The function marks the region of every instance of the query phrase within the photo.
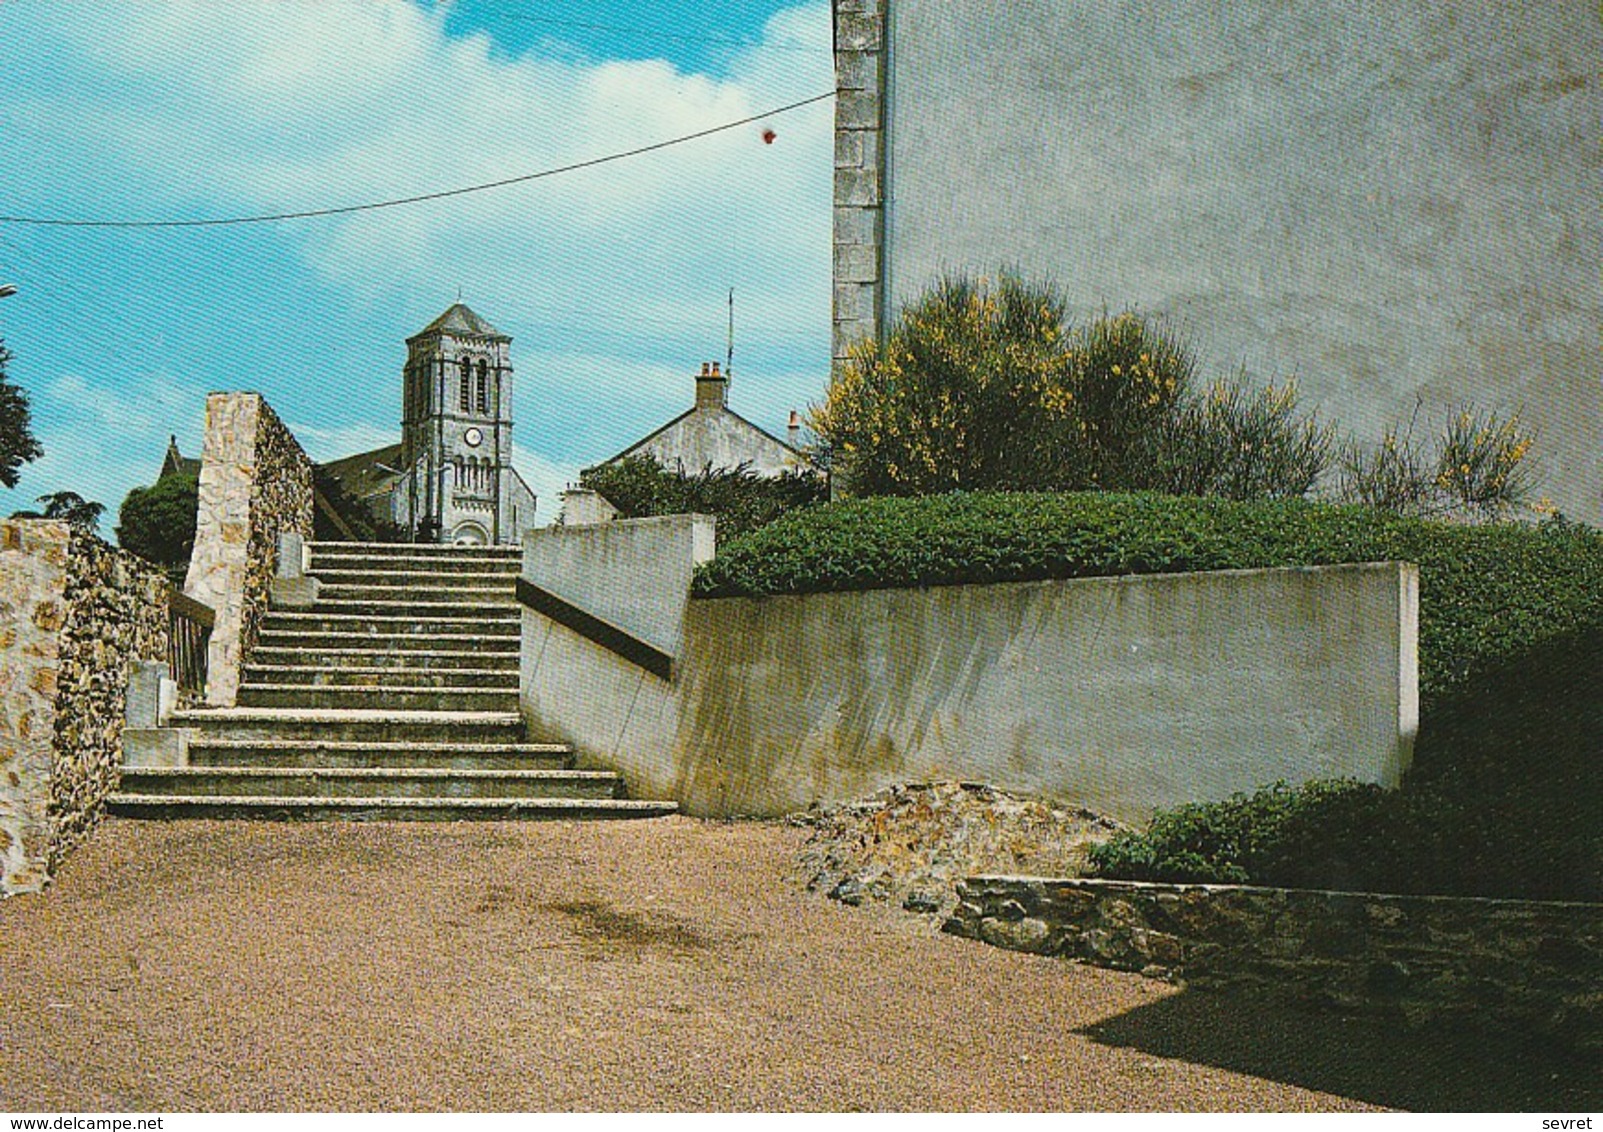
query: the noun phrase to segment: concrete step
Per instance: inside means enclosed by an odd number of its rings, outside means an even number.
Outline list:
[[[435,621],[442,619],[503,619],[518,614],[518,605],[510,593],[504,597],[474,595],[471,599],[461,594],[432,601],[412,600],[319,599],[305,614],[322,617],[337,616],[350,616],[382,621],[405,619]],[[274,610],[268,614],[269,619],[279,611]]]
[[[449,768],[333,768],[190,767],[176,768],[122,768],[120,790],[126,794],[209,797],[256,796],[338,798],[360,797],[409,798],[615,798],[623,791],[620,777],[612,772],[568,770],[460,770]]]
[[[516,711],[484,711],[478,712],[377,709],[316,709],[260,707],[234,707],[173,712],[170,726],[196,729],[203,737],[242,740],[292,739],[375,743],[408,742],[427,745],[442,743],[517,743],[523,739],[523,720]]]
[[[436,616],[371,616],[359,614],[272,611],[262,620],[262,633],[313,634],[344,633],[383,637],[427,636],[484,637],[517,637],[521,627],[519,610],[514,606],[491,615],[464,617]]]
[[[390,685],[381,687],[256,684],[240,686],[237,703],[241,708],[340,709],[450,712],[516,712],[518,705],[517,688],[503,689],[448,686],[438,687]]]
[[[517,690],[519,675],[517,663],[505,664],[497,668],[433,668],[422,665],[410,668],[375,665],[350,665],[326,666],[316,663],[317,654],[306,654],[313,663],[291,666],[252,664],[244,670],[244,685],[381,688],[391,686],[439,689],[449,687],[473,690]],[[422,654],[400,654],[407,659]]]
[[[466,587],[494,589],[510,585],[519,573],[514,569],[496,569],[489,571],[478,569],[450,572],[448,582],[438,569],[412,569],[411,563],[383,563],[352,558],[341,563],[327,564],[312,572],[323,585],[398,585],[402,587],[433,587],[462,584]]]
[[[561,744],[436,742],[370,742],[292,739],[228,739],[207,737],[191,741],[188,750],[190,766],[205,767],[364,768],[434,768],[472,770],[550,770],[571,769],[573,758],[571,748]]]
[[[314,545],[308,569],[315,576],[328,571],[401,571],[424,574],[516,574],[521,566],[521,552],[516,550],[506,552],[477,550],[466,548],[431,548],[425,553],[414,553],[418,548],[407,548],[404,552],[343,549],[339,550],[320,549]]]
[[[308,544],[313,554],[334,554],[371,555],[383,557],[409,556],[414,557],[452,557],[505,558],[518,559],[521,555],[521,548],[514,546],[491,546],[445,543],[370,542],[350,541],[315,541]]]
[[[253,664],[246,673],[257,668],[279,670],[310,668],[325,671],[338,668],[368,669],[401,672],[460,670],[492,670],[498,672],[517,672],[520,665],[516,648],[497,651],[434,650],[424,647],[402,650],[377,649],[372,647],[335,649],[321,648],[301,649],[259,646],[252,654]],[[371,647],[372,639],[362,638]]]
[[[319,603],[364,602],[386,602],[394,604],[428,607],[444,603],[479,602],[514,603],[516,577],[509,575],[503,578],[478,575],[436,577],[427,585],[376,583],[328,583],[320,578]]]
[[[516,820],[547,819],[589,820],[664,816],[678,811],[673,802],[609,799],[531,798],[444,798],[360,797],[336,798],[282,796],[174,796],[116,793],[106,799],[110,811],[121,816],[148,819],[207,818],[212,819],[322,820]]]
[[[271,650],[348,652],[354,650],[370,653],[376,650],[390,654],[401,652],[431,652],[470,653],[476,656],[507,654],[517,657],[520,641],[520,635],[487,635],[471,633],[401,634],[381,636],[347,627],[339,631],[325,632],[297,630],[286,631],[263,626],[252,660]]]

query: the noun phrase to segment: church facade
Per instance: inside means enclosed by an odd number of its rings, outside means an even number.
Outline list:
[[[406,341],[408,353],[403,371],[401,443],[331,462],[323,469],[376,518],[393,524],[408,541],[480,545],[516,544],[525,529],[535,526],[536,497],[512,465],[513,381],[509,338],[459,301]]]

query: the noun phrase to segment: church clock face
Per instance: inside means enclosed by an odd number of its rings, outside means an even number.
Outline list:
[[[466,444],[471,447],[477,447],[483,442],[483,434],[481,430],[475,426],[466,430],[463,435],[463,439]]]

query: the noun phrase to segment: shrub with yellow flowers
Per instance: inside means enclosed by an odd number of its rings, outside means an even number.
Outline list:
[[[1003,271],[995,280],[950,274],[905,308],[882,340],[856,343],[821,404],[813,406],[809,422],[848,493],[859,496],[936,494],[956,490],[1143,490],[1249,498],[1300,496],[1309,490],[1330,462],[1331,430],[1298,412],[1293,382],[1253,392],[1241,378],[1198,390],[1193,350],[1157,320],[1128,311],[1075,327],[1067,321],[1065,300],[1055,287]]]
[[[1427,451],[1414,437],[1422,407],[1418,402],[1408,425],[1400,434],[1396,426],[1388,427],[1379,445],[1372,448],[1349,442],[1340,453],[1338,494],[1342,499],[1413,517],[1487,521],[1509,518],[1530,499],[1533,475],[1529,454],[1535,438],[1517,412],[1505,416],[1467,406],[1454,411]],[[1539,516],[1553,514],[1552,506],[1544,499],[1531,507]]]

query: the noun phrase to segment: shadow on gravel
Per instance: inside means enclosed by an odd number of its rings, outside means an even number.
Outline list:
[[[1414,1029],[1270,1006],[1231,993],[1190,990],[1079,1030],[1098,1044],[1135,1049],[1156,1056],[1221,1068],[1383,1106],[1416,1111],[1513,1111],[1518,1112],[1595,1111],[1603,1107],[1603,1063],[1550,1050],[1513,1035],[1488,1035],[1434,1028]]]
[[[593,942],[633,950],[659,948],[679,952],[700,951],[712,948],[716,942],[683,922],[659,913],[649,917],[616,908],[604,902],[594,900],[545,904],[541,910],[559,913],[571,920],[578,934]]]

